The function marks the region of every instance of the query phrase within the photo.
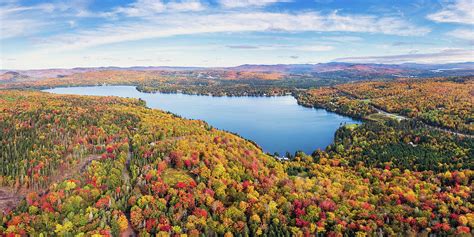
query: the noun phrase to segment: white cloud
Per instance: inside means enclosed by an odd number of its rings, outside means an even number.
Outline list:
[[[17,1],[11,1],[0,4],[0,39],[29,36],[36,33],[40,33],[44,30],[53,28],[57,29],[63,25],[71,25],[72,20],[64,20],[68,17],[73,18],[83,16],[80,14],[85,14],[88,1],[80,0],[71,0],[66,3],[65,2],[49,3],[44,3],[28,6],[24,6],[18,5]]]
[[[155,13],[162,12],[166,9],[166,8],[165,4],[160,1],[146,0],[138,0],[137,2],[133,3],[129,6],[125,7],[120,7],[116,9],[113,13],[116,14],[121,13],[125,14],[129,16],[142,16]]]
[[[326,51],[330,51],[334,49],[334,47],[333,46],[323,45],[310,45],[306,46],[302,46],[296,47],[294,49],[302,51],[320,52]]]
[[[340,42],[344,43],[351,42],[359,42],[363,40],[361,37],[353,36],[323,36],[325,37],[321,37],[321,39],[326,40],[333,42]]]
[[[0,3],[0,47],[10,47],[13,41],[3,39],[15,37],[22,40],[14,42],[22,46],[5,52],[2,58],[13,57],[17,58],[16,62],[7,62],[12,67],[32,67],[36,65],[43,67],[59,65],[79,66],[84,65],[102,65],[111,64],[110,60],[100,61],[98,56],[96,61],[83,60],[83,53],[117,51],[113,58],[122,58],[121,64],[126,65],[128,56],[132,51],[143,50],[136,58],[146,55],[145,59],[151,58],[149,50],[150,42],[144,42],[148,48],[127,45],[126,42],[183,35],[209,34],[220,40],[220,33],[235,33],[231,36],[239,36],[224,44],[232,44],[225,49],[222,44],[214,50],[204,50],[198,45],[196,50],[190,53],[188,49],[161,49],[153,54],[170,54],[170,64],[191,66],[204,58],[218,57],[213,54],[221,54],[215,64],[250,63],[255,62],[282,63],[275,53],[283,51],[288,55],[297,55],[303,59],[310,60],[301,55],[317,55],[303,52],[329,52],[318,54],[318,60],[328,60],[336,56],[345,56],[335,47],[351,45],[346,51],[360,52],[354,45],[361,45],[366,40],[370,43],[379,39],[368,40],[372,34],[379,34],[401,36],[423,36],[432,30],[428,27],[416,25],[401,17],[393,15],[367,14],[330,13],[307,10],[303,11],[275,11],[264,7],[277,2],[287,2],[287,0],[248,0],[238,1],[215,0],[222,5],[215,6],[203,0],[137,0],[133,3],[101,12],[95,12],[88,9],[87,0],[76,0],[64,1],[54,0],[54,4],[50,3],[27,6],[19,5],[16,1]],[[463,31],[451,29],[450,36],[466,39],[472,39],[472,31],[462,27]],[[230,49],[246,49],[250,50],[254,48],[255,52],[238,54],[227,57]],[[309,34],[306,40],[304,32],[336,32],[327,35]],[[187,36],[186,41],[195,46],[199,43]],[[275,32],[276,34],[252,34],[252,32]],[[254,47],[244,46],[249,42],[260,44]],[[263,36],[267,40],[250,38]],[[376,48],[373,52],[383,53]],[[240,42],[238,37],[246,38]],[[94,20],[85,20],[89,16]],[[290,57],[285,57],[289,60],[295,60]],[[96,47],[110,45],[112,47]],[[366,49],[366,53],[373,49]]]
[[[140,17],[151,16],[158,13],[162,13],[166,11],[178,12],[197,11],[205,10],[205,6],[198,0],[173,1],[165,3],[160,0],[137,0],[137,1],[125,7],[118,7],[108,15],[124,14],[131,17]]]
[[[334,49],[334,47],[329,45],[301,45],[297,46],[291,45],[241,45],[226,45],[227,48],[243,50],[260,50],[281,51],[283,50],[298,51],[317,52],[330,51]]]
[[[260,7],[279,2],[290,2],[290,0],[220,0],[219,2],[223,7],[227,8],[231,8],[250,7],[254,6],[259,7]]]
[[[465,40],[472,41],[474,42],[474,30],[471,28],[460,28],[462,29],[457,29],[447,33],[450,36],[461,39]]]
[[[449,23],[472,24],[474,24],[474,0],[457,0],[453,3],[451,3],[444,7],[441,11],[428,15],[427,18],[431,20],[436,22]]]
[[[448,49],[437,52],[431,53],[409,54],[382,56],[353,57],[339,58],[332,61],[340,62],[363,63],[375,63],[390,64],[413,63],[423,63],[427,64],[438,63],[438,64],[445,63],[452,63],[459,62],[474,61],[474,50],[464,49]]]
[[[4,39],[9,38],[31,34],[35,32],[47,23],[40,20],[36,20],[31,18],[24,17],[23,13],[28,12],[43,12],[49,9],[44,5],[40,6],[28,7],[19,6],[10,4],[0,6],[0,39]]]
[[[245,13],[231,11],[226,13],[186,13],[160,14],[152,17],[148,17],[143,21],[123,23],[112,23],[89,30],[79,31],[73,34],[65,34],[52,37],[45,40],[48,44],[50,49],[59,50],[78,49],[107,44],[146,39],[167,37],[179,35],[188,35],[206,33],[233,32],[281,31],[290,32],[333,32],[337,31],[348,32],[360,32],[410,36],[415,35],[423,35],[430,31],[428,28],[414,26],[400,19],[389,17],[379,17],[364,15],[339,15],[335,13],[325,15],[315,12],[307,12],[298,14],[282,13],[274,13],[258,11]]]
[[[175,2],[171,2],[167,4],[167,5],[170,10],[181,11],[200,11],[205,9],[205,7],[200,1],[196,0],[185,0],[187,1]]]

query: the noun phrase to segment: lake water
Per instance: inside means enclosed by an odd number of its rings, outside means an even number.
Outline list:
[[[283,155],[288,151],[293,154],[300,149],[308,154],[319,148],[323,149],[333,141],[335,131],[344,123],[351,124],[360,122],[320,109],[306,108],[298,105],[296,99],[291,96],[269,97],[218,97],[178,94],[146,93],[139,92],[132,86],[97,86],[95,87],[74,87],[49,89],[43,91],[60,94],[92,95],[107,96],[115,96],[135,98],[140,98],[146,101],[148,107],[172,112],[186,118],[204,120],[214,127],[236,133],[243,137],[254,141],[261,146],[264,151],[272,153],[277,152]]]

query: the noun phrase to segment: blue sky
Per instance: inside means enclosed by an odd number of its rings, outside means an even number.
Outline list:
[[[335,61],[383,63],[440,63],[474,61],[474,0],[397,0],[342,0],[126,0],[71,0],[67,1],[52,0],[2,0],[0,4],[0,69],[62,68],[109,66],[161,65],[168,66],[233,66],[243,64],[278,64],[315,63]]]

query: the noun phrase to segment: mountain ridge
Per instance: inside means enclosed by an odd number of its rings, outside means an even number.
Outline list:
[[[421,64],[415,63],[393,64],[357,63],[335,62],[327,62],[329,63],[306,64],[247,64],[231,67],[193,67],[171,66],[143,66],[121,67],[114,66],[100,67],[78,67],[67,69],[56,68],[46,69],[12,70],[0,70],[0,81],[4,80],[12,81],[18,78],[58,78],[80,73],[99,71],[151,71],[174,72],[187,72],[191,71],[202,72],[219,71],[242,72],[275,73],[279,73],[288,75],[303,74],[310,74],[313,76],[331,76],[335,73],[343,74],[336,76],[349,77],[361,77],[368,76],[391,77],[421,77],[444,76],[470,75],[474,74],[474,62],[453,63],[445,64]]]

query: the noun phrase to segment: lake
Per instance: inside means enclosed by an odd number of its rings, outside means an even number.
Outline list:
[[[343,116],[320,109],[307,108],[299,105],[294,97],[290,96],[268,97],[218,97],[180,94],[146,93],[139,92],[132,86],[96,86],[94,87],[73,87],[48,89],[43,91],[59,94],[91,95],[106,96],[115,96],[135,98],[140,98],[146,102],[148,107],[168,111],[186,118],[203,120],[216,128],[234,132],[247,139],[254,141],[261,146],[264,151],[271,153],[277,152],[283,155],[288,151],[293,154],[300,149],[309,155],[318,148],[323,149],[333,141],[335,131],[344,123],[353,124],[359,122]]]

